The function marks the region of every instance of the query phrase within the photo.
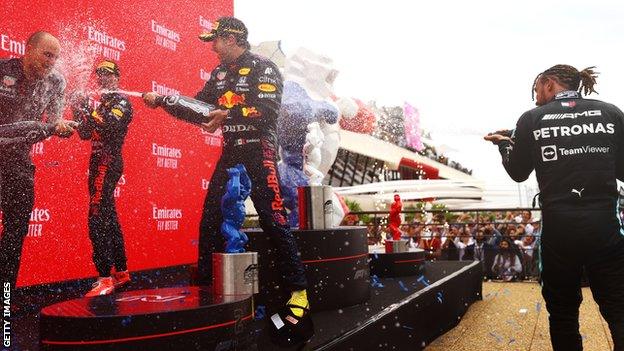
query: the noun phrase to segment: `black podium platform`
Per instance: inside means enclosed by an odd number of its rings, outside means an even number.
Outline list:
[[[425,260],[425,251],[420,249],[409,252],[396,253],[374,252],[369,254],[370,260],[370,272],[371,276],[375,275],[378,277],[397,277],[419,275],[423,273]]]
[[[380,285],[373,288],[370,300],[363,304],[334,311],[325,311],[312,314],[316,329],[316,333],[308,346],[310,350],[328,351],[359,350],[422,350],[436,338],[456,326],[472,303],[482,299],[482,283],[483,271],[481,263],[477,261],[426,261],[423,275],[395,278],[379,278]],[[269,345],[263,350],[273,350]]]
[[[324,230],[293,230],[293,234],[298,242],[301,257],[306,269],[306,275],[309,283],[308,294],[311,305],[315,311],[336,309],[366,302],[370,297],[370,285],[368,259],[368,248],[365,227],[340,227]],[[277,257],[267,235],[259,229],[245,230],[250,240],[246,250],[258,252],[260,292],[257,298],[257,304],[266,306],[270,310],[274,307],[282,305],[287,298],[282,292]]]
[[[364,303],[348,307],[324,311],[313,310],[312,316],[317,332],[305,350],[359,350],[378,349],[378,345],[384,345],[382,349],[407,350],[419,350],[438,336],[452,328],[473,302],[481,298],[482,266],[479,262],[437,261],[426,261],[424,273],[420,275],[396,278],[382,278],[371,289],[370,299]],[[11,316],[12,350],[145,350],[149,351],[170,350],[244,350],[251,340],[251,350],[275,350],[274,346],[258,335],[264,326],[269,315],[265,313],[264,319],[256,320],[249,325],[249,300],[239,301],[244,304],[239,323],[237,315],[206,315],[202,318],[219,318],[221,324],[209,319],[185,330],[180,324],[156,330],[149,323],[135,324],[140,318],[121,318],[113,317],[111,325],[116,331],[108,336],[117,343],[101,344],[102,339],[92,339],[98,344],[78,343],[81,339],[66,337],[70,329],[88,336],[90,331],[65,319],[76,318],[76,322],[85,322],[94,325],[87,317],[68,317],[42,306],[61,301],[75,302],[76,314],[83,314],[87,311],[84,299],[71,300],[87,292],[92,280],[87,279],[63,284],[18,290],[20,311]],[[133,280],[129,288],[140,291],[154,285],[187,285],[190,277],[188,266],[178,266],[154,271],[133,272]],[[143,296],[146,300],[157,299],[168,305],[161,312],[151,311],[165,317],[168,310],[189,313],[174,307],[181,304],[177,298],[176,291],[186,294],[193,289],[176,287],[171,294],[160,294],[161,298]],[[111,303],[103,303],[98,310],[101,316],[111,309]],[[144,339],[133,340],[124,325],[134,328],[135,337]],[[51,323],[57,318],[60,326],[56,331]],[[39,319],[39,310],[43,307],[46,315]],[[237,334],[237,325],[244,327],[245,331]],[[137,296],[132,293],[117,294],[117,296]],[[211,333],[224,332],[223,337]],[[348,295],[351,291],[344,291],[342,295]],[[260,319],[261,315],[255,314],[256,319]],[[196,296],[207,296],[200,292]],[[157,289],[162,292],[169,288]],[[23,305],[28,300],[28,306]]]
[[[178,287],[147,290],[138,290],[98,297],[73,299],[43,308],[40,315],[40,337],[42,350],[148,350],[227,350],[242,346],[252,340],[247,327],[253,317],[252,295],[234,296],[213,296],[206,287]]]

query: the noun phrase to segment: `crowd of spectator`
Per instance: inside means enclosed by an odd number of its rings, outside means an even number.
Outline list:
[[[478,260],[482,262],[485,275],[492,279],[498,279],[506,281],[532,279],[536,279],[538,275],[537,262],[537,247],[541,233],[540,218],[529,210],[519,211],[493,212],[483,213],[456,213],[452,215],[442,212],[435,214],[412,216],[401,225],[402,237],[407,240],[407,245],[411,248],[419,248],[425,250],[429,259],[454,260]],[[383,221],[371,221],[368,225],[369,245],[381,244],[385,239],[389,238]]]

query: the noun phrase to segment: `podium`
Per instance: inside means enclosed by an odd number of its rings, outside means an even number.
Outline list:
[[[253,341],[246,326],[253,320],[252,295],[214,295],[207,287],[178,287],[170,288],[131,291],[103,296],[70,300],[43,308],[40,315],[40,350],[210,350],[217,349],[230,350]]]
[[[318,230],[292,230],[300,251],[300,256],[306,270],[306,275],[308,282],[308,297],[313,311],[332,310],[364,303],[370,298],[370,285],[368,259],[368,249],[366,233],[366,228],[353,226]],[[258,252],[258,260],[260,291],[256,301],[256,305],[267,305],[267,308],[282,306],[287,297],[283,295],[281,287],[283,283],[279,271],[277,256],[268,236],[259,229],[249,229],[245,231],[250,240],[248,246],[248,250]]]

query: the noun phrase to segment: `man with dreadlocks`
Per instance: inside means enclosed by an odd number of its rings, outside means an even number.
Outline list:
[[[599,101],[581,98],[581,92],[585,95],[593,93],[597,74],[592,67],[579,71],[568,65],[556,65],[537,75],[533,86],[537,107],[524,113],[518,121],[515,130],[491,133],[483,138],[498,145],[506,172],[517,182],[525,181],[535,168],[540,191],[543,225],[541,243],[541,266],[542,292],[549,315],[551,340],[554,350],[582,350],[582,341],[579,333],[578,312],[581,301],[581,273],[584,266],[587,272],[592,292],[603,316],[609,325],[616,350],[624,350],[624,232],[616,215],[618,194],[615,179],[624,180],[624,114],[614,105]]]

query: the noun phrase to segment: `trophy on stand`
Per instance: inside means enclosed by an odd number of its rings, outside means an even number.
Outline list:
[[[227,170],[230,179],[227,183],[226,192],[223,196],[221,204],[223,217],[223,222],[221,226],[221,232],[226,240],[225,253],[213,253],[213,283],[215,295],[229,295],[252,294],[258,293],[258,267],[257,252],[245,252],[244,246],[248,243],[248,236],[240,230],[245,218],[245,207],[244,203],[251,191],[251,181],[244,166],[238,163],[237,165]]]
[[[401,240],[401,232],[399,228],[402,221],[400,215],[402,208],[402,204],[400,196],[396,193],[394,196],[394,202],[391,206],[390,212],[388,220],[388,227],[390,232],[392,236],[392,240],[385,240],[385,247],[386,253],[394,253],[407,252],[407,240]]]

